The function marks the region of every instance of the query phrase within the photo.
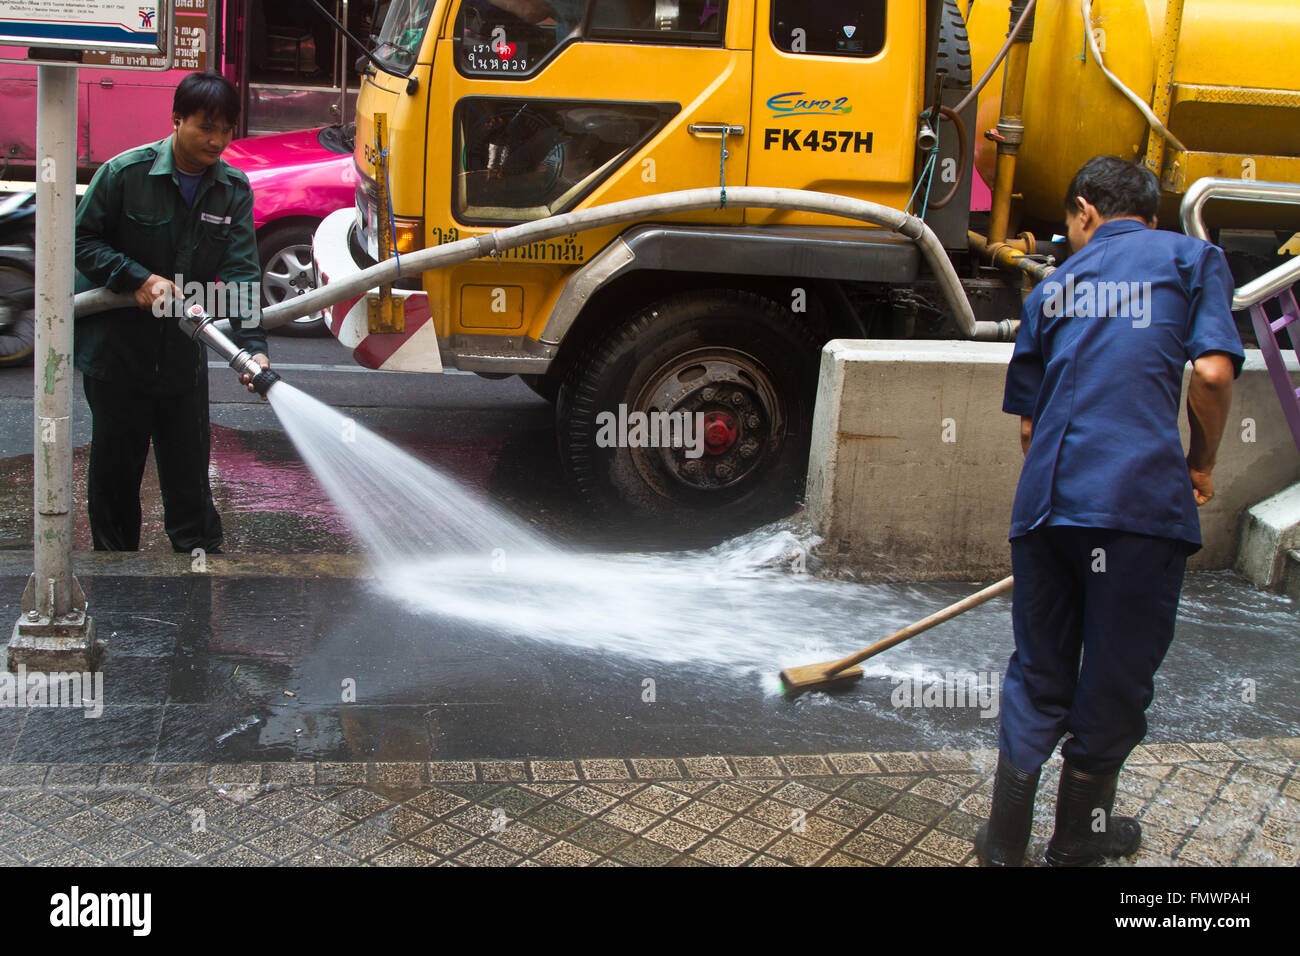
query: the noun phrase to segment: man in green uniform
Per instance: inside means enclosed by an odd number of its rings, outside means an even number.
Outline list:
[[[166,139],[122,153],[99,168],[77,210],[76,265],[91,284],[133,295],[138,306],[81,318],[76,325],[75,359],[94,420],[87,488],[92,540],[96,550],[138,550],[141,524],[139,489],[151,440],[157,462],[166,530],[175,551],[219,553],[223,531],[210,492],[207,358],[204,347],[179,330],[172,301],[201,287],[231,322],[232,338],[268,368],[266,338],[260,326],[260,273],[252,218],[253,195],[246,176],[220,159],[233,134],[240,108],[236,89],[216,74],[193,73],[180,82],[173,97],[173,134]]]

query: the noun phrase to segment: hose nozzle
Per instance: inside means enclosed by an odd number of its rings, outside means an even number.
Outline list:
[[[263,369],[252,357],[248,351],[238,346],[215,326],[215,319],[207,313],[199,303],[192,303],[183,312],[179,322],[181,329],[194,340],[202,342],[228,362],[231,368],[241,375],[248,374],[255,392],[264,397],[271,386],[280,379],[280,375],[269,369]]]

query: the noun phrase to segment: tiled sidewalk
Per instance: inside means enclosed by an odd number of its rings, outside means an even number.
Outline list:
[[[972,837],[987,813],[996,754],[988,750],[810,756],[379,764],[294,763],[122,766],[12,764],[0,766],[0,860],[9,865],[604,865],[973,865]],[[1144,831],[1143,850],[1125,865],[1295,865],[1300,859],[1300,738],[1141,746],[1128,761],[1116,810],[1140,817]],[[1039,862],[1052,824],[1059,761],[1045,767],[1029,857]]]

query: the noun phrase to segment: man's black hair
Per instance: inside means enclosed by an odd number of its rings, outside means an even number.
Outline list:
[[[1068,188],[1065,199],[1065,209],[1070,215],[1079,212],[1075,197],[1081,197],[1094,206],[1103,219],[1137,216],[1147,222],[1154,220],[1160,203],[1159,183],[1154,174],[1147,168],[1114,156],[1102,155],[1089,160],[1075,175]]]
[[[198,112],[206,117],[220,117],[232,126],[237,124],[240,111],[240,101],[238,92],[232,83],[222,76],[211,72],[194,72],[185,77],[177,86],[173,100],[173,112],[184,119]]]

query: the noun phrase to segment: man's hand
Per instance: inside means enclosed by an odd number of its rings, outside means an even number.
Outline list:
[[[252,356],[252,360],[261,366],[263,370],[270,369],[270,364],[268,356],[262,353],[258,353]],[[252,383],[253,376],[245,373],[240,375],[240,382],[246,385],[246,386],[251,393],[257,391]],[[264,394],[262,397],[263,401],[268,400]]]
[[[1212,499],[1215,493],[1212,476],[1210,470],[1199,470],[1189,465],[1189,473],[1192,483],[1194,496],[1197,506],[1202,506]]]
[[[182,298],[182,292],[173,282],[157,275],[150,275],[133,294],[136,302],[141,309],[154,311],[155,303],[161,301],[164,306],[171,297]]]

